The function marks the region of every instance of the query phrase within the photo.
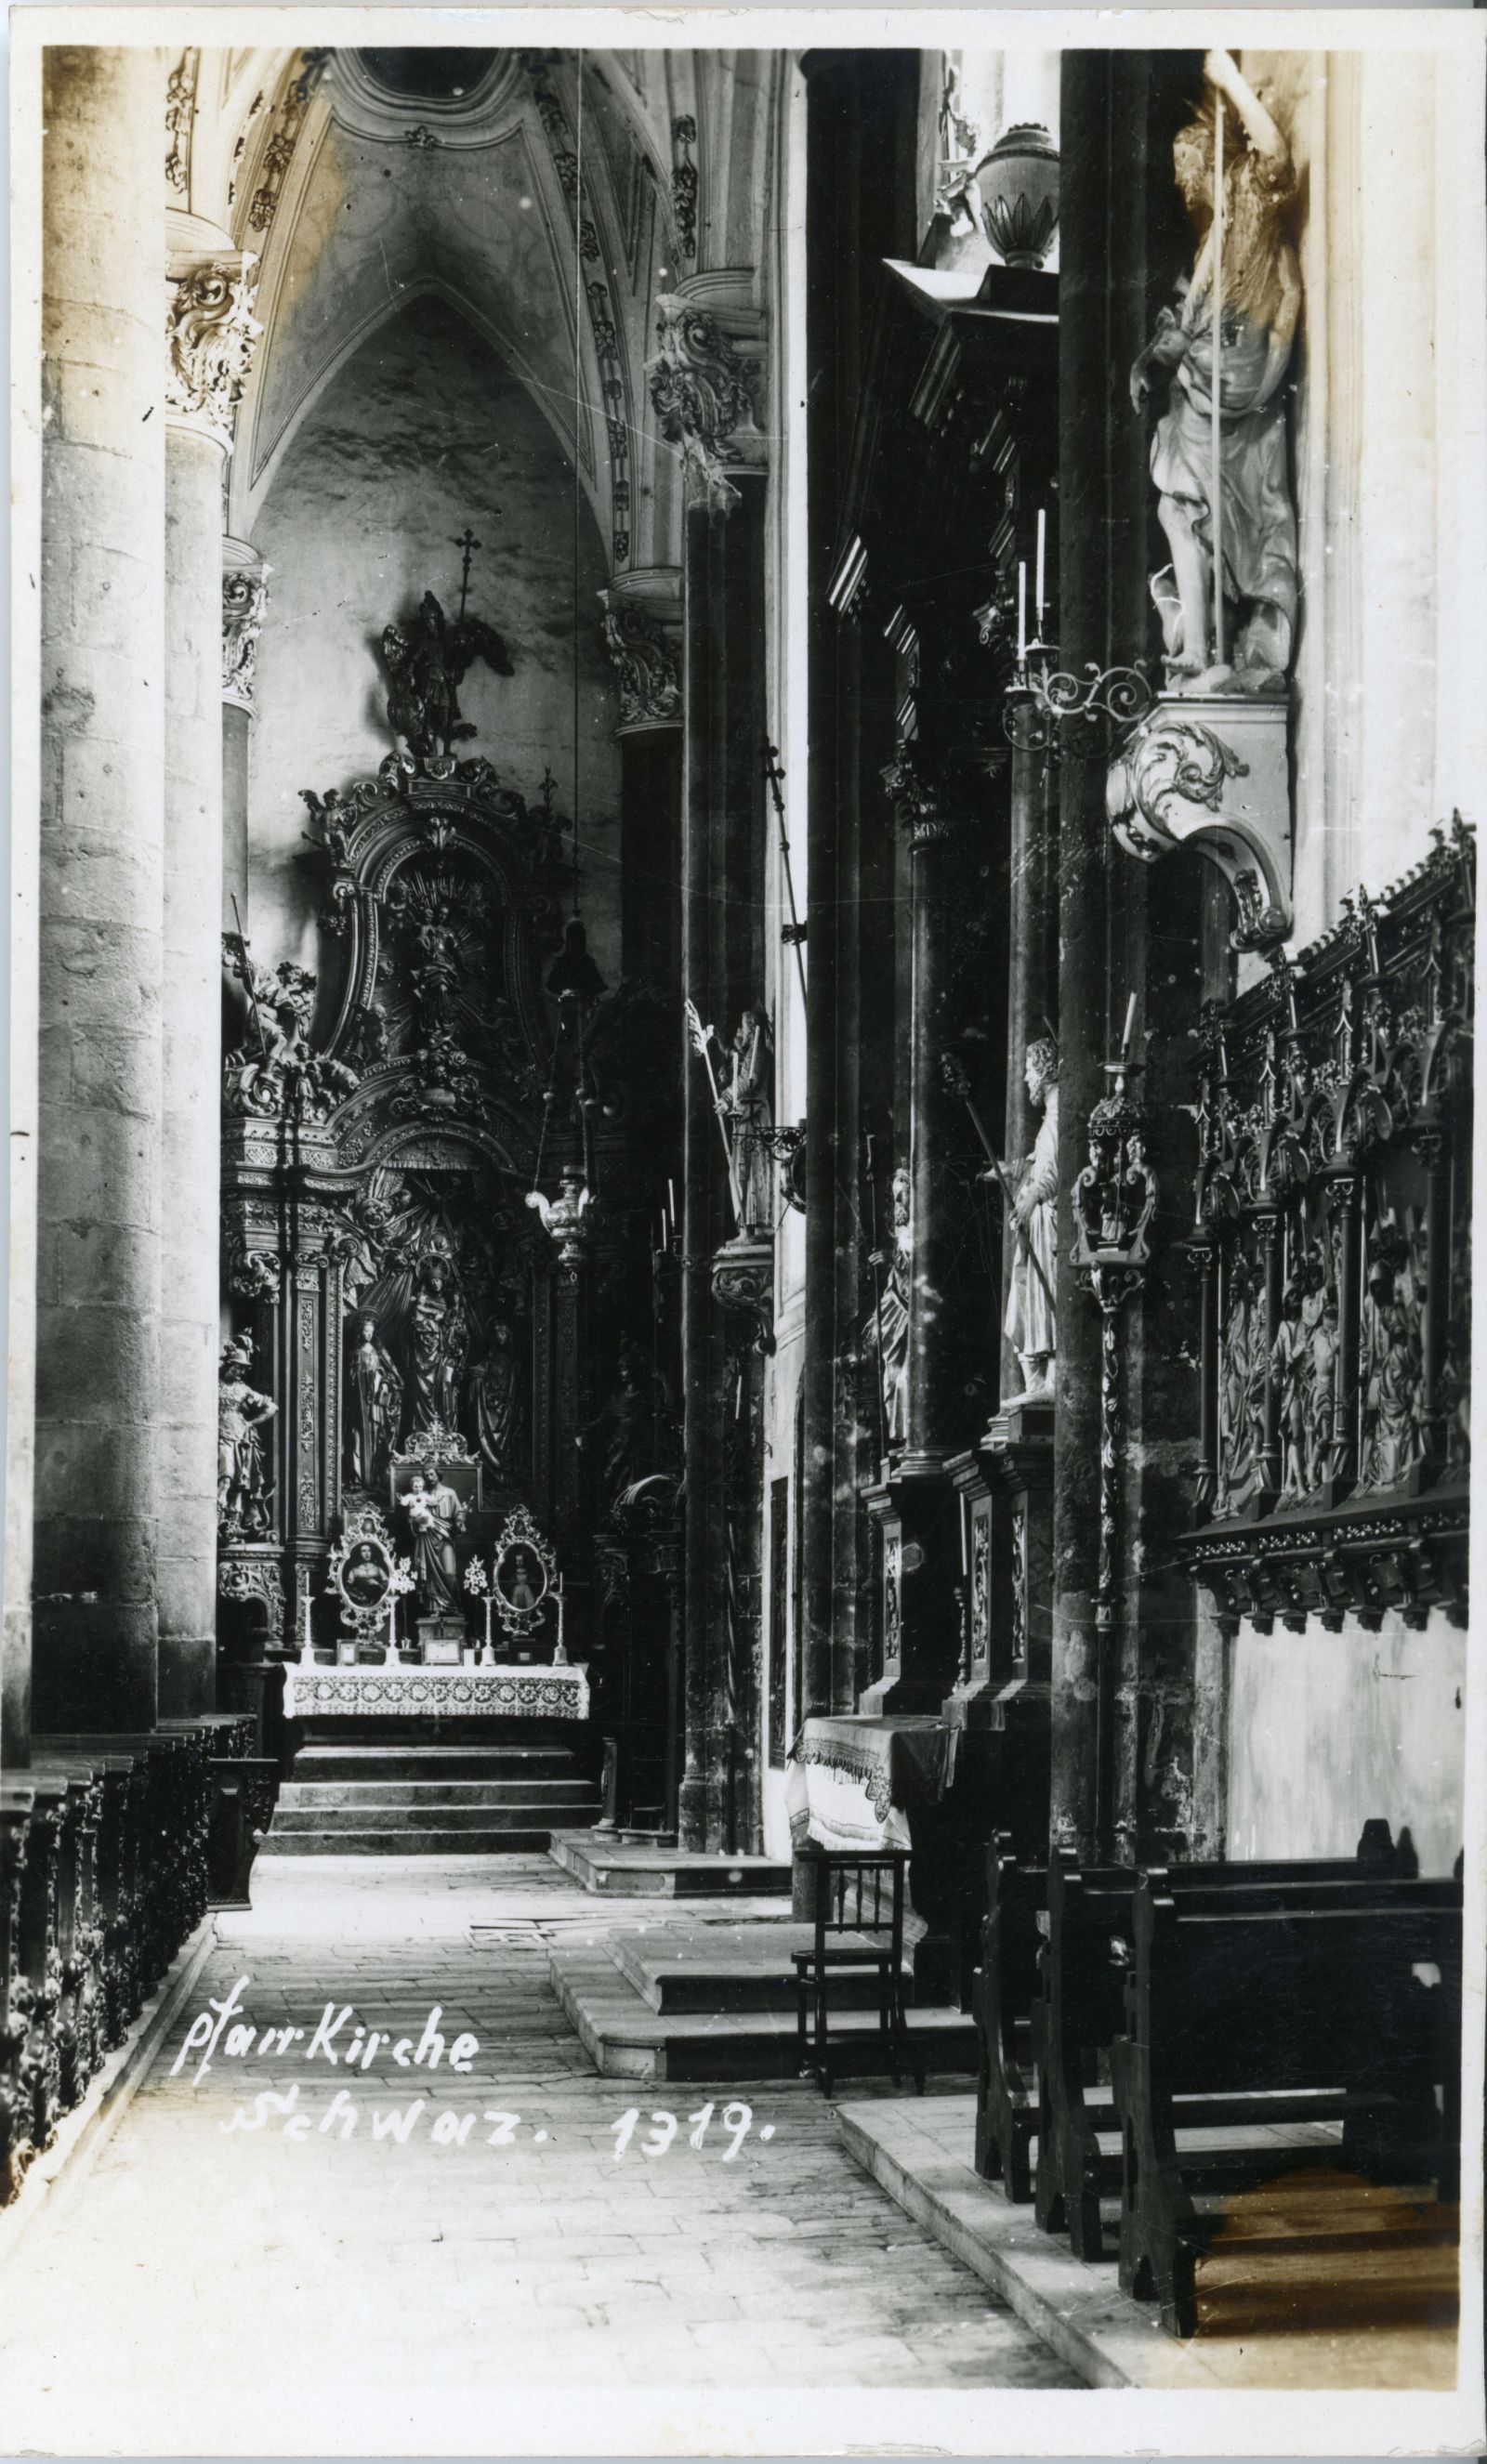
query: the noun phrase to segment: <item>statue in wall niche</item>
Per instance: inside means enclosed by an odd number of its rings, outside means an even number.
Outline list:
[[[1424,1461],[1423,1397],[1424,1368],[1422,1315],[1424,1283],[1408,1232],[1390,1221],[1375,1227],[1368,1243],[1367,1290],[1363,1306],[1359,1370],[1362,1405],[1361,1489],[1387,1489],[1400,1484]]]
[[[1009,1398],[1010,1405],[1053,1399],[1056,1370],[1056,1328],[1053,1295],[1055,1289],[1058,1124],[1058,1053],[1051,1038],[1039,1038],[1027,1048],[1024,1077],[1030,1101],[1043,1111],[1032,1152],[1024,1165],[1013,1203],[1016,1243],[1004,1326],[1005,1337],[1018,1353],[1025,1382],[1023,1394]]]
[[[457,1280],[450,1258],[436,1250],[420,1261],[416,1268],[409,1331],[413,1428],[427,1428],[436,1421],[452,1428],[457,1425],[457,1401],[469,1343],[469,1327]]]
[[[443,1481],[438,1463],[431,1462],[427,1476],[422,1470],[414,1471],[402,1500],[411,1532],[411,1559],[420,1600],[431,1617],[461,1612],[455,1537],[465,1529],[465,1508],[456,1492]]]
[[[419,1028],[426,1043],[453,1034],[455,1024],[455,1006],[459,992],[460,973],[457,937],[451,926],[448,907],[441,901],[415,926],[412,936],[415,957],[409,973]]]
[[[745,1009],[727,1050],[727,1075],[723,1085],[722,1107],[729,1131],[735,1178],[740,1196],[742,1234],[772,1234],[776,1200],[774,1167],[769,1136],[772,1126],[773,1076],[773,1043],[769,1020],[763,1010]]]
[[[1154,369],[1170,371],[1168,407],[1157,424],[1150,467],[1172,561],[1153,578],[1152,594],[1163,627],[1170,690],[1283,693],[1298,602],[1297,523],[1288,474],[1286,413],[1281,385],[1290,363],[1301,302],[1300,268],[1286,224],[1296,192],[1296,173],[1286,138],[1227,52],[1210,51],[1205,60],[1206,102],[1173,143],[1175,181],[1202,241],[1191,276],[1179,284],[1176,307],[1162,310],[1154,337],[1131,370],[1130,390],[1138,410],[1148,402]],[[1216,478],[1212,431],[1215,177],[1220,137],[1222,164],[1219,248],[1219,428]],[[1213,594],[1215,494],[1226,615],[1223,646],[1215,642]]]
[[[219,1405],[217,1503],[219,1530],[224,1534],[260,1535],[269,1529],[269,1516],[259,1428],[277,1414],[277,1403],[248,1384],[245,1373],[253,1364],[255,1346],[249,1337],[238,1337],[223,1344],[219,1357]]]
[[[353,1481],[369,1491],[375,1486],[396,1443],[401,1424],[404,1383],[388,1351],[378,1338],[375,1318],[365,1314],[358,1320],[358,1338],[351,1363],[353,1393],[351,1471]]]
[[[512,1327],[504,1318],[495,1317],[488,1329],[482,1356],[470,1375],[470,1398],[478,1449],[498,1483],[510,1485],[515,1482],[522,1439],[521,1377]]]
[[[893,1177],[893,1248],[891,1257],[880,1250],[871,1253],[870,1263],[887,1275],[873,1315],[868,1319],[863,1334],[864,1348],[877,1355],[884,1402],[887,1441],[890,1448],[908,1442],[907,1387],[910,1291],[912,1269],[911,1180],[906,1167],[899,1166]]]

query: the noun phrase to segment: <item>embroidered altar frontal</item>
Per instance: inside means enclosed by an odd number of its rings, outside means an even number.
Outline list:
[[[306,1668],[291,1664],[286,1673],[284,1710],[286,1718],[396,1716],[512,1716],[584,1721],[590,1715],[588,1666],[515,1668],[490,1665],[441,1669],[411,1668],[390,1672],[381,1666]]]

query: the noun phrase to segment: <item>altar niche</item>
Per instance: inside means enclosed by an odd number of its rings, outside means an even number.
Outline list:
[[[570,1544],[593,1512],[581,1474],[588,1374],[578,1357],[583,1313],[563,1305],[555,1249],[524,1199],[537,1175],[558,1011],[543,981],[563,942],[564,905],[571,884],[550,773],[530,803],[484,760],[450,752],[463,727],[415,724],[394,693],[388,714],[410,743],[346,792],[304,793],[311,822],[301,861],[320,891],[318,967],[276,971],[238,935],[227,936],[226,963],[248,1006],[230,1035],[224,1084],[224,1221],[232,1358],[224,1372],[224,1429],[253,1389],[257,1473],[250,1516],[229,1480],[221,1529],[222,1599],[260,1605],[271,1641],[299,1648],[305,1574],[311,1575],[316,1643],[329,1650],[336,1621],[324,1604],[329,1551],[351,1518],[375,1508],[418,1579],[400,1634],[438,1627],[446,1644],[479,1639],[464,1573],[518,1507],[558,1521],[573,1580],[569,1642],[582,1649],[586,1583]],[[562,1121],[548,1120],[545,1186],[565,1162]],[[429,617],[430,659],[448,642]]]

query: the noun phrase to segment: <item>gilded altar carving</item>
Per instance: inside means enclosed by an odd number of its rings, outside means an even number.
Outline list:
[[[166,322],[167,349],[166,401],[167,412],[193,425],[231,451],[233,420],[262,327],[253,315],[255,285],[243,261],[197,264],[171,281]]]
[[[1458,822],[1423,864],[1381,900],[1359,892],[1334,930],[1293,961],[1277,956],[1265,981],[1206,1022],[1197,1114],[1200,1162],[1192,1252],[1204,1274],[1205,1456],[1190,1558],[1229,1613],[1337,1625],[1347,1613],[1375,1620],[1390,1603],[1416,1618],[1434,1601],[1457,1602],[1464,1583],[1464,1482],[1469,1454],[1471,1033],[1475,843]],[[1245,1575],[1218,1533],[1237,1518],[1270,1538]]]
[[[165,168],[168,186],[184,197],[189,192],[191,139],[201,55],[200,47],[187,47],[170,72],[166,83],[166,152]]]
[[[222,935],[225,959],[248,1000],[248,1032],[243,1043],[230,1050],[224,1058],[225,1101],[229,1111],[271,1118],[288,1117],[325,1121],[341,1096],[357,1087],[357,1073],[309,1043],[309,1030],[315,1008],[317,976],[289,961],[281,961],[272,973],[254,958],[247,943],[236,934]]]
[[[696,255],[699,180],[698,168],[692,158],[692,150],[697,143],[697,122],[693,115],[676,115],[672,121],[673,165],[671,179],[672,202],[679,253],[690,257]]]

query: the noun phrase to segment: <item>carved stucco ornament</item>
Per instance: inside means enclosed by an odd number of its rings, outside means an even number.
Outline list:
[[[166,320],[167,359],[166,396],[166,414],[232,451],[233,416],[245,385],[261,326],[253,314],[255,288],[250,272],[252,257],[199,262],[167,279],[168,298]]]
[[[656,301],[657,354],[649,365],[650,394],[663,436],[681,450],[690,498],[722,511],[738,497],[728,471],[764,466],[765,439],[757,425],[755,404],[756,369],[739,355],[709,310],[679,295],[662,295]]]
[[[1107,773],[1107,813],[1117,840],[1127,852],[1150,864],[1177,847],[1191,844],[1223,872],[1235,897],[1239,914],[1233,937],[1236,948],[1256,949],[1278,943],[1291,932],[1293,847],[1285,703],[1270,700],[1185,695],[1161,697],[1128,737]]]
[[[620,728],[626,732],[680,725],[683,715],[678,646],[646,607],[609,589],[600,593],[605,642],[616,673],[620,704]]]
[[[252,714],[254,707],[257,649],[266,607],[266,575],[261,567],[224,570],[222,587],[222,699]]]

